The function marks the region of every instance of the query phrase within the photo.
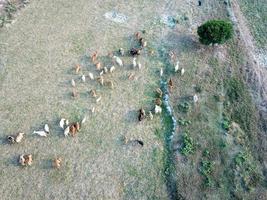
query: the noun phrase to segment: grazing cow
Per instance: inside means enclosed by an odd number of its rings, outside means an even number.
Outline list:
[[[96,100],[96,103],[99,103],[102,98],[100,95]]]
[[[159,98],[162,98],[163,94],[162,90],[159,88],[158,89],[157,87],[156,92],[159,96]]]
[[[79,133],[80,129],[80,125],[77,121],[76,123],[71,124],[69,130],[70,131],[69,133],[73,138],[77,133],[78,131]]]
[[[78,97],[78,93],[74,88],[72,91],[72,94],[71,94],[73,98],[74,98]]]
[[[176,73],[179,69],[179,61],[177,61],[175,67],[175,71]]]
[[[185,69],[183,67],[181,70],[181,75],[184,75],[185,71]]]
[[[128,76],[129,81],[130,80],[134,80],[135,76],[135,74],[134,73],[130,73]]]
[[[49,134],[50,133],[50,129],[48,124],[45,124],[44,127],[44,131]]]
[[[137,56],[141,54],[141,50],[140,49],[132,48],[130,51],[130,55],[135,56]]]
[[[119,51],[120,55],[123,56],[124,56],[125,52],[123,48],[120,48]]]
[[[92,107],[91,112],[94,113],[95,113],[95,107]]]
[[[175,57],[175,53],[172,51],[170,51],[169,53],[169,57],[171,58],[172,61]]]
[[[153,115],[151,111],[149,111],[149,119],[152,120],[153,120]]]
[[[89,72],[88,75],[91,80],[94,80],[94,76],[93,73]]]
[[[142,107],[139,111],[138,120],[141,121],[144,119],[145,119],[146,113],[145,115],[145,111]]]
[[[135,38],[138,40],[140,40],[141,36],[141,33],[140,32],[136,32],[135,34]]]
[[[74,125],[73,123],[69,128],[69,134],[73,137],[77,134],[77,130]]]
[[[76,64],[75,69],[76,74],[79,73],[80,69],[81,71],[81,66],[78,64]]]
[[[113,73],[115,70],[115,66],[111,66],[110,69],[110,73]]]
[[[85,84],[86,79],[85,75],[82,75],[81,78],[82,82],[84,82]]]
[[[58,158],[53,159],[52,163],[52,167],[58,169],[61,167],[62,159],[60,157],[56,157]]]
[[[76,85],[76,84],[74,80],[73,78],[71,81],[72,88],[73,87],[77,86]]]
[[[69,135],[70,130],[70,126],[67,126],[64,130],[64,135],[65,137]]]
[[[136,61],[136,57],[134,57],[133,60],[132,65],[134,69],[137,65]]]
[[[194,103],[197,103],[199,99],[197,95],[195,94],[193,97],[193,99]]]
[[[160,106],[156,105],[155,106],[155,114],[161,114],[162,112],[162,108]]]
[[[97,97],[96,90],[92,89],[91,91],[90,89],[90,93],[95,99]]]
[[[80,126],[79,122],[75,122],[74,125],[77,131],[79,132],[80,130]]]
[[[81,121],[81,124],[84,124],[86,122],[87,118],[85,115]]]
[[[104,72],[105,74],[109,72],[108,71],[107,67],[104,67]]]
[[[15,138],[15,142],[17,143],[20,143],[22,140],[24,136],[24,133],[20,132],[20,134],[19,132]]]
[[[97,79],[97,80],[103,87],[104,83],[104,79],[103,76],[99,76]]]
[[[168,82],[168,86],[171,93],[173,91],[174,85],[172,79],[170,78]]]
[[[160,68],[160,77],[164,76],[163,75],[163,68]]]
[[[146,47],[147,45],[147,41],[146,41],[142,38],[139,39],[140,44],[142,47]]]
[[[97,51],[93,53],[91,57],[92,62],[94,63],[96,60],[98,56],[98,52]]]
[[[114,58],[116,63],[121,67],[123,66],[123,62],[122,61],[119,57],[115,56],[112,57]]]
[[[99,70],[101,69],[101,63],[99,62],[97,63],[96,64],[96,69]]]
[[[32,165],[32,160],[33,162],[32,155],[31,154],[25,155],[23,154],[19,156],[19,163],[23,166],[28,166]]]
[[[47,137],[48,135],[48,133],[44,131],[35,131],[31,134],[36,134],[42,137]]]
[[[139,70],[141,70],[142,66],[141,63],[138,63],[137,65]]]
[[[59,125],[63,130],[64,128],[64,127],[66,119],[62,118],[61,117],[59,124]]]
[[[162,100],[160,98],[156,98],[155,103],[156,105],[161,106],[162,104]]]

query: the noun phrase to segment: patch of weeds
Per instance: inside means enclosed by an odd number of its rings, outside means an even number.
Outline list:
[[[212,162],[208,160],[203,160],[202,159],[200,168],[199,170],[202,175],[203,175],[204,179],[204,185],[207,187],[211,187],[213,184],[212,178],[212,174],[214,170],[214,162]]]
[[[240,152],[235,156],[234,160],[235,168],[236,173],[241,177],[241,183],[245,190],[251,191],[254,188],[261,182],[262,178],[260,171],[257,168],[256,162],[255,161],[251,154],[247,151],[242,151],[244,152]]]
[[[239,124],[242,130],[244,130],[249,136],[253,136],[250,134],[256,133],[257,131],[256,122],[255,107],[253,103],[252,98],[249,93],[245,86],[243,81],[236,78],[231,78],[226,80],[225,79],[226,98],[227,100],[224,105],[226,109],[226,113],[231,121],[233,121]]]
[[[16,12],[17,10],[16,6],[12,3],[9,1],[7,1],[7,3],[5,7],[5,9],[4,9],[7,14],[7,15],[10,19],[12,17],[12,13]]]
[[[6,17],[4,16],[0,16],[0,28],[3,27],[6,20]]]
[[[160,139],[164,138],[163,131],[162,131],[157,128],[156,129],[154,132],[155,136],[159,139]]]
[[[195,150],[195,145],[193,140],[192,137],[189,136],[187,132],[185,132],[182,138],[182,143],[183,145],[181,149],[181,153],[186,156],[190,155],[188,154],[193,154]]]
[[[234,160],[236,165],[240,166],[245,162],[247,161],[248,157],[247,153],[241,152],[240,152],[235,156]]]
[[[194,88],[195,92],[200,93],[202,92],[202,87],[200,85],[196,85]]]
[[[227,131],[229,130],[231,123],[229,119],[225,116],[223,118],[222,124],[222,128]]]
[[[139,175],[138,170],[134,167],[130,165],[129,165],[127,169],[129,175],[135,177],[139,177]]]
[[[179,103],[178,105],[178,109],[179,111],[184,113],[188,113],[188,112],[190,108],[190,104],[187,102],[183,102],[185,103]]]
[[[207,149],[206,148],[203,152],[203,157],[209,157],[210,155],[210,151]]]
[[[226,94],[228,98],[228,99],[231,103],[236,102],[237,102],[241,101],[243,96],[244,96],[245,91],[245,87],[243,82],[242,81],[235,78],[231,78],[231,79],[226,80],[225,85],[226,90]]]
[[[182,118],[179,118],[178,120],[178,124],[182,126],[187,126],[191,124],[191,121],[190,120],[186,120]]]

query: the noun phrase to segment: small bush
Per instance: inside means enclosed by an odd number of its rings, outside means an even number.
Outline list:
[[[222,127],[223,129],[227,131],[229,130],[230,126],[230,120],[228,118],[224,117],[223,116]]]
[[[211,187],[213,184],[212,178],[211,176],[214,170],[214,163],[210,161],[206,160],[202,160],[201,163],[200,170],[199,168],[200,173],[204,176],[204,185],[207,187]]]
[[[247,154],[243,152],[239,152],[235,157],[235,159],[234,160],[236,165],[240,166],[245,162],[247,161],[248,157],[248,155]]]
[[[243,82],[237,79],[233,78],[232,78],[228,80],[227,80],[225,84],[227,89],[226,94],[228,98],[231,103],[236,102],[237,102],[241,101],[243,96],[244,96],[245,91],[245,87]]]
[[[193,139],[189,136],[188,135],[186,132],[183,136],[182,141],[183,145],[181,149],[181,153],[186,156],[193,153],[195,149]]]
[[[201,43],[206,45],[213,44],[222,44],[224,43],[231,38],[232,38],[233,34],[233,27],[231,23],[227,21],[223,20],[209,20],[198,28],[197,32],[199,36],[199,39]]]
[[[182,126],[187,126],[191,124],[191,121],[190,120],[186,120],[181,118],[178,119],[178,124]]]
[[[202,89],[200,85],[196,85],[198,86],[195,86],[194,90],[195,88],[195,92],[200,93],[202,92]]]
[[[188,102],[186,102],[178,104],[178,110],[181,112],[187,113],[189,111],[190,107],[190,106]]]

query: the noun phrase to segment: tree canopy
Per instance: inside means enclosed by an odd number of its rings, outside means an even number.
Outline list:
[[[203,44],[207,45],[214,44],[222,44],[224,43],[231,38],[232,38],[233,34],[233,28],[232,23],[224,20],[210,20],[198,27],[197,34],[198,32],[200,42]]]

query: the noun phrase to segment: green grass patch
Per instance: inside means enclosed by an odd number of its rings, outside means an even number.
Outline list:
[[[195,150],[195,145],[192,137],[189,136],[187,132],[185,132],[182,138],[182,143],[183,145],[181,149],[181,153],[186,156],[190,155],[188,154],[193,154]]]
[[[267,5],[265,0],[256,0],[258,1],[250,0],[240,0],[239,3],[242,11],[247,20],[250,27],[252,33],[257,43],[258,47],[266,48],[267,38],[266,23],[267,25]]]
[[[254,104],[250,95],[247,89],[244,84],[243,80],[232,77],[233,78],[226,79],[224,85],[226,92],[226,96],[225,107],[227,115],[231,121],[233,121],[239,124],[242,130],[243,130],[248,134],[251,136],[257,129],[256,125],[255,108]]]

